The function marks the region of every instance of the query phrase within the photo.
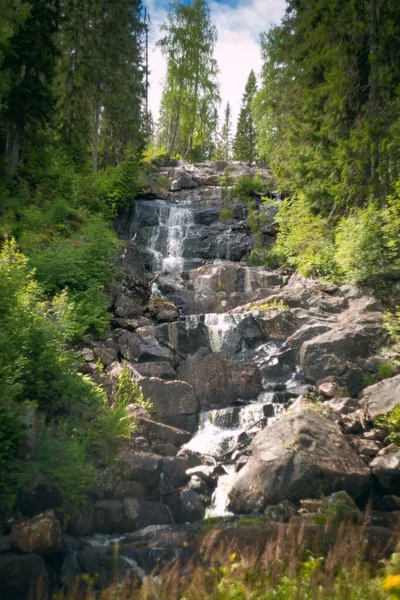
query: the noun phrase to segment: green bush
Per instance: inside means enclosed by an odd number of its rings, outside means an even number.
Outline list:
[[[89,458],[85,444],[77,437],[70,436],[63,431],[42,426],[38,438],[36,449],[36,462],[39,470],[44,476],[50,485],[58,485],[64,493],[64,502],[61,510],[66,521],[82,510],[86,502],[89,489],[94,485],[97,477],[97,471],[93,463]]]
[[[92,217],[77,233],[68,238],[58,237],[46,246],[31,254],[30,263],[36,270],[37,277],[44,290],[50,297],[64,289],[68,289],[69,295],[76,305],[77,337],[81,337],[89,330],[98,334],[103,333],[108,323],[107,311],[108,301],[103,289],[113,281],[113,266],[118,250],[117,238],[101,217]]]
[[[391,412],[385,415],[381,416],[377,419],[377,425],[388,431],[390,439],[396,445],[400,446],[400,405],[397,405]]]
[[[384,318],[383,325],[390,337],[391,344],[392,344],[395,350],[400,351],[400,309],[398,309],[393,312],[389,312],[385,313]]]
[[[240,177],[237,182],[234,186],[231,191],[231,197],[243,201],[251,200],[257,192],[262,192],[264,188],[264,185],[260,177],[256,175],[252,177],[248,175],[243,175],[245,176]]]
[[[312,213],[308,203],[304,195],[300,194],[296,197],[282,202],[276,219],[279,225],[279,231],[277,241],[274,250],[274,254],[281,262],[297,269],[305,276],[320,276],[330,278],[336,278],[339,273],[334,257],[335,251],[331,231],[325,219]]]
[[[116,402],[125,408],[129,404],[138,404],[150,412],[150,414],[154,414],[154,408],[151,400],[145,399],[142,390],[138,385],[132,372],[126,363],[118,376],[116,398]]]
[[[234,218],[234,212],[232,208],[228,207],[225,207],[220,210],[220,218],[223,220],[229,220]]]

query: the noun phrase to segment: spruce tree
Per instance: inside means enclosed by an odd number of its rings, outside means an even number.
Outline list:
[[[224,119],[220,133],[218,135],[215,153],[214,155],[216,160],[229,161],[231,157],[232,143],[232,124],[231,107],[228,101],[224,114]]]
[[[253,103],[257,90],[257,81],[253,69],[249,76],[245,87],[245,91],[243,96],[241,109],[237,126],[236,134],[233,146],[234,159],[252,164],[256,161],[257,156],[256,147],[256,135],[253,117]]]
[[[219,102],[218,86],[216,82],[217,66],[213,56],[214,47],[217,37],[216,29],[210,22],[209,10],[205,0],[194,0],[189,6],[181,2],[173,2],[167,20],[161,28],[165,36],[157,43],[167,60],[167,73],[162,97],[159,126],[159,136],[160,144],[166,147],[168,155],[178,153],[188,158],[205,158],[209,155],[216,126],[215,109]]]

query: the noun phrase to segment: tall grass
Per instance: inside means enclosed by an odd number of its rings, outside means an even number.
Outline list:
[[[175,564],[147,578],[141,585],[131,580],[116,581],[106,589],[99,592],[94,589],[95,585],[85,576],[77,580],[74,589],[57,595],[57,600],[387,600],[400,597],[400,561],[393,551],[397,543],[397,534],[391,539],[382,534],[381,528],[352,527],[347,524],[339,528],[311,528],[299,526],[281,526],[268,529],[257,527],[241,528],[234,533],[218,530],[208,532],[197,547],[192,561],[185,565]]]

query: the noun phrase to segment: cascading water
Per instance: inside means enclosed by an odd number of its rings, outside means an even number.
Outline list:
[[[184,252],[185,240],[194,222],[193,211],[181,204],[175,204],[168,202],[158,200],[150,203],[145,201],[137,202],[136,218],[136,231],[144,225],[150,228],[150,233],[146,245],[146,251],[151,257],[151,266],[153,271],[160,271],[166,273],[179,272],[183,270],[185,265]],[[146,216],[149,210],[149,204],[152,208],[152,220],[146,221]],[[146,225],[147,221],[151,225]]]

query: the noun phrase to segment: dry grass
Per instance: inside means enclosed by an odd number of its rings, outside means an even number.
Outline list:
[[[84,576],[77,580],[74,589],[65,591],[57,596],[57,600],[387,600],[400,597],[400,577],[392,577],[400,572],[400,561],[394,551],[398,543],[399,535],[377,527],[361,527],[343,523],[340,528],[303,525],[271,525],[221,529],[209,531],[200,543],[190,564],[186,565],[176,564],[152,575],[140,587],[136,581],[115,581],[107,590],[95,591],[95,582]],[[392,563],[387,562],[392,555]]]

